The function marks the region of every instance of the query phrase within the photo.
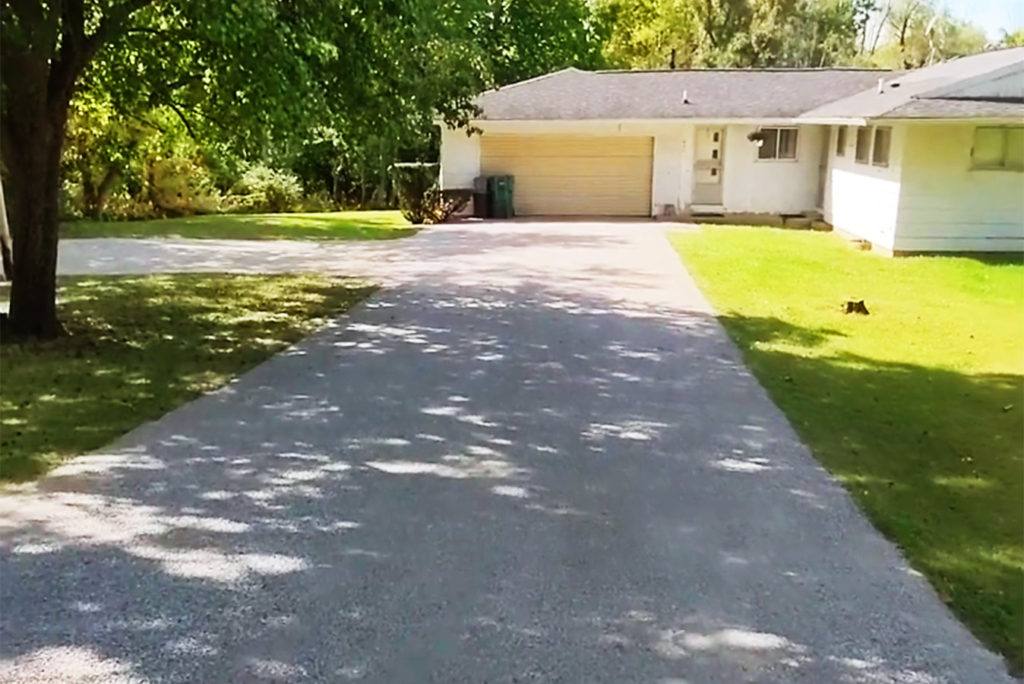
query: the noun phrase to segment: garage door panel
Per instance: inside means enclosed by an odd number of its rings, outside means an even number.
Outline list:
[[[534,195],[516,203],[518,212],[522,215],[629,215],[621,212],[622,203],[614,198],[577,197],[560,195],[556,197],[539,195]]]
[[[593,200],[605,198],[614,200],[619,199],[619,195],[626,194],[643,200],[646,189],[642,183],[620,184],[617,179],[590,179],[586,192],[575,193],[566,191],[563,186],[564,179],[534,179],[520,183],[516,182],[515,191],[517,198],[529,199],[535,197],[542,197],[553,201],[563,196],[571,195],[589,198]]]
[[[651,166],[653,142],[650,137],[604,136],[548,136],[485,135],[481,144],[482,172],[486,175],[509,174],[515,176],[515,211],[523,215],[650,215]]]
[[[622,178],[635,177],[639,179],[649,176],[649,160],[641,158],[630,158],[612,164],[606,163],[607,159],[599,157],[580,157],[569,160],[562,158],[535,158],[530,160],[518,162],[513,158],[490,159],[492,168],[516,168],[519,174],[530,177],[564,178],[571,177],[602,178]]]
[[[496,156],[529,157],[571,157],[588,156],[649,158],[651,138],[639,137],[582,137],[560,136],[527,136],[491,135],[484,136],[489,152]]]
[[[650,160],[639,157],[587,157],[489,157],[485,160],[484,168],[516,169],[533,175],[538,174],[550,176],[650,176]]]

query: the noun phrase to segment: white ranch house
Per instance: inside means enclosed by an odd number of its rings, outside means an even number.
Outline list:
[[[444,189],[471,188],[476,176],[512,173],[515,177],[515,211],[523,215],[689,216],[743,214],[821,216],[837,230],[889,253],[940,251],[1024,251],[1024,47],[966,57],[905,73],[854,69],[725,69],[587,72],[571,68],[484,93],[476,101],[482,113],[470,123],[475,132],[442,128],[441,184]]]

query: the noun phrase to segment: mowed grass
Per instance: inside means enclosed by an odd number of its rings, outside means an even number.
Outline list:
[[[407,237],[416,233],[417,229],[407,222],[398,211],[343,211],[322,213],[256,214],[236,214],[208,215],[141,221],[75,221],[62,224],[61,235],[66,238],[92,238],[107,237],[132,238],[175,237],[197,239],[229,239],[360,240],[377,240]]]
[[[1016,673],[1024,666],[1024,347],[1024,267],[1019,256],[996,260],[949,257],[888,258],[855,250],[834,235],[760,228],[711,227],[674,235],[672,241],[756,375],[822,463],[842,481],[877,527],[902,547],[913,566],[926,574],[942,598],[982,640],[1005,655]],[[840,310],[844,301],[864,299],[871,315],[846,315]]]
[[[152,420],[186,401],[215,388],[315,329],[327,317],[338,314],[370,294],[373,288],[362,282],[309,275],[244,276],[238,275],[163,275],[138,277],[85,277],[62,279],[59,293],[61,317],[70,335],[50,342],[5,345],[0,353],[0,480],[32,479],[70,457],[100,447],[143,422]]]

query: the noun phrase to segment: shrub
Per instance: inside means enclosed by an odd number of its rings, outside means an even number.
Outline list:
[[[235,193],[249,197],[243,201],[233,201],[235,208],[251,211],[284,212],[292,211],[302,198],[302,187],[298,178],[290,172],[271,168],[261,164],[257,164],[249,167],[242,175],[235,188]]]
[[[472,191],[464,189],[441,190],[433,188],[428,192],[427,205],[431,223],[443,223],[467,206],[472,197]]]
[[[437,182],[439,165],[427,163],[400,163],[392,165],[391,169],[398,198],[399,207],[404,217],[413,224],[422,224],[429,221],[432,216],[429,205],[435,203],[437,198],[432,198],[430,193],[435,187]]]
[[[299,201],[295,210],[305,212],[325,212],[334,211],[338,208],[336,203],[326,191],[318,191],[307,195]]]
[[[211,213],[219,210],[220,197],[205,166],[192,159],[180,157],[156,158],[149,165],[147,177],[148,200],[152,205],[157,215],[174,216],[188,215],[198,213]],[[137,210],[128,213],[124,218],[139,218]],[[112,208],[111,213],[115,215],[121,215],[119,211]]]
[[[59,199],[59,213],[61,220],[71,220],[83,218],[83,206],[81,185],[64,177],[61,184]]]
[[[161,215],[148,200],[130,195],[128,192],[122,190],[112,194],[107,204],[104,217],[114,220],[141,220],[159,218]]]
[[[397,193],[400,209],[404,217],[413,224],[434,223],[444,222],[467,205],[472,194],[469,190],[441,190],[437,186],[438,165],[429,163],[401,163],[392,166],[392,172]]]

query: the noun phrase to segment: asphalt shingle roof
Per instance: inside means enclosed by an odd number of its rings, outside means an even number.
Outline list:
[[[889,77],[879,93],[877,86],[853,95],[824,104],[804,114],[804,118],[935,118],[1018,117],[1024,119],[1024,92],[1011,99],[967,98],[950,96],[949,90],[978,77],[1015,70],[1024,73],[1024,48],[1011,48],[960,58]]]
[[[571,68],[484,93],[475,100],[483,111],[482,120],[563,120],[715,118],[790,118],[831,101],[851,95],[876,84],[880,77],[889,76],[893,72],[856,69],[721,69],[642,71],[586,71]]]
[[[962,98],[949,91],[986,74],[998,75],[1024,69],[1024,48],[1011,48],[960,58],[908,72],[861,69],[717,69],[589,72],[571,68],[483,93],[476,100],[484,120],[569,120],[806,118],[815,120],[853,118],[1024,118],[1024,96],[1007,98]]]

